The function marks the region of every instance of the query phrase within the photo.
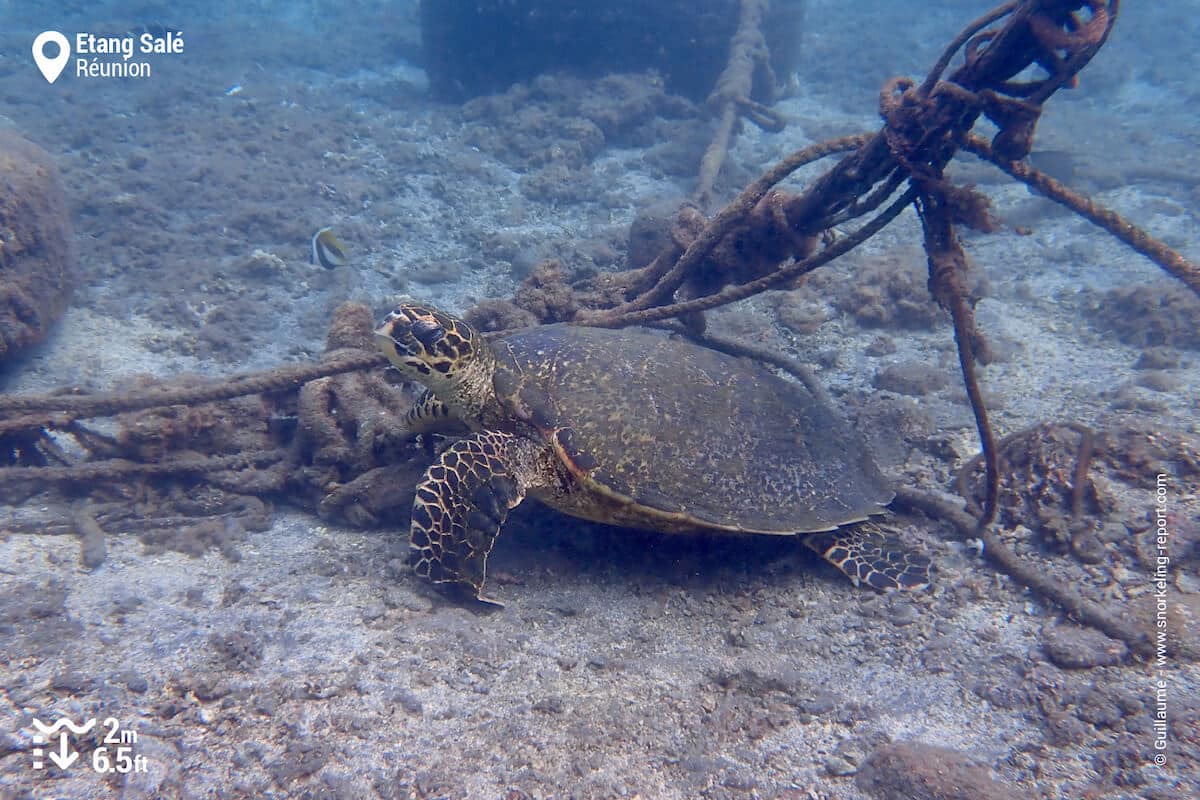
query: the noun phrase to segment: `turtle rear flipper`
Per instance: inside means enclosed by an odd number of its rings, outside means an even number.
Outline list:
[[[522,501],[529,486],[538,482],[534,466],[543,447],[530,440],[495,431],[481,431],[452,444],[428,470],[416,489],[410,532],[415,572],[437,583],[456,584],[482,603],[504,605],[482,596],[487,557],[510,510]]]
[[[930,584],[930,562],[926,557],[909,551],[896,537],[888,535],[873,525],[861,523],[832,531],[806,534],[803,539],[808,546],[848,576],[856,587],[863,583],[880,590],[920,590]]]

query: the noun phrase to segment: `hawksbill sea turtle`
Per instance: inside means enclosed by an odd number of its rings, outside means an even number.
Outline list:
[[[526,328],[489,341],[462,319],[430,307],[403,304],[390,313],[376,331],[377,344],[399,371],[427,388],[407,418],[414,432],[455,425],[468,433],[445,449],[417,485],[410,530],[416,572],[437,583],[455,584],[483,603],[496,603],[483,595],[487,559],[507,514],[528,495],[570,515],[599,522],[666,532],[710,530],[741,534],[803,535],[803,542],[858,583],[881,589],[918,589],[928,585],[930,563],[867,519],[882,512],[895,495],[858,435],[836,409],[759,364],[652,331],[599,329],[561,324]]]

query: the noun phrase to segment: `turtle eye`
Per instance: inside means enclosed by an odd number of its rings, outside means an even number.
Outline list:
[[[412,323],[410,329],[413,336],[427,348],[432,348],[434,344],[446,336],[446,330],[432,317],[416,318]]]

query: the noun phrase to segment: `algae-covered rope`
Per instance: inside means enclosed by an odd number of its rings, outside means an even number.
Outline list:
[[[945,72],[954,56],[968,41],[986,27],[1013,12],[1020,6],[1020,2],[1014,1],[1000,6],[988,12],[965,27],[955,39],[946,47],[941,56],[930,71],[918,90],[920,95],[927,97]]]
[[[986,528],[980,530],[976,520],[949,502],[929,494],[902,487],[897,492],[894,504],[903,509],[917,510],[931,517],[943,520],[953,525],[962,540],[977,539],[983,543],[983,555],[1003,572],[1019,583],[1052,601],[1074,618],[1103,632],[1110,637],[1125,642],[1133,654],[1142,660],[1153,656],[1153,645],[1147,631],[1136,623],[1115,614],[1099,604],[1084,597],[1065,582],[1034,566],[1022,559]]]
[[[730,287],[704,297],[663,306],[625,312],[604,317],[598,315],[590,316],[585,324],[601,327],[617,327],[654,322],[727,305],[761,293],[804,275],[845,254],[881,230],[912,203],[916,192],[910,189],[869,222],[851,234],[839,238],[818,253],[805,259],[788,263],[774,272],[756,280]]]
[[[732,142],[738,117],[744,115],[769,130],[782,130],[782,120],[764,107],[749,100],[753,87],[753,78],[756,64],[768,64],[768,51],[761,27],[767,8],[766,0],[740,0],[739,21],[730,45],[730,55],[726,66],[718,78],[708,102],[717,111],[718,121],[716,131],[701,160],[694,202],[700,209],[706,209],[711,204],[714,185]]]
[[[1010,161],[999,157],[987,141],[975,135],[969,135],[963,142],[964,149],[991,163],[1012,177],[1030,186],[1044,196],[1068,208],[1112,235],[1152,261],[1169,274],[1181,281],[1200,296],[1200,266],[1190,261],[1177,251],[1154,238],[1143,229],[1126,220],[1119,214],[1072,190],[1022,161]]]
[[[0,421],[0,433],[12,429],[14,421],[21,427],[37,427],[39,418],[51,426],[62,427],[65,417],[80,418],[107,416],[150,408],[173,405],[193,405],[229,399],[254,394],[285,391],[319,378],[387,365],[386,358],[381,354],[364,351],[342,350],[320,361],[279,367],[273,369],[213,380],[200,385],[175,385],[165,382],[147,388],[128,391],[114,391],[91,394],[61,394],[0,396],[0,415],[18,412],[23,416]]]
[[[976,372],[977,363],[985,358],[986,345],[977,327],[968,295],[966,257],[956,235],[947,198],[937,191],[938,182],[932,182],[918,197],[917,207],[921,220],[930,273],[930,290],[939,304],[951,313],[961,372],[980,439],[986,467],[986,490],[984,507],[977,524],[981,530],[989,526],[996,517],[999,492],[999,458],[993,432]]]
[[[603,311],[585,311],[578,313],[573,321],[578,324],[602,327],[620,327],[642,321],[633,314],[667,300],[682,282],[686,274],[710,254],[715,246],[738,224],[748,217],[758,203],[774,186],[800,167],[832,154],[857,149],[869,140],[870,136],[861,134],[837,138],[809,146],[795,152],[775,165],[747,187],[727,206],[710,221],[703,231],[687,248],[672,268],[651,288],[635,299],[623,305]],[[733,300],[722,300],[719,305]],[[663,315],[653,319],[666,319]]]
[[[0,485],[31,482],[47,485],[58,483],[90,483],[145,477],[194,473],[205,473],[223,470],[240,469],[272,464],[281,461],[287,454],[286,448],[245,452],[224,456],[189,456],[171,457],[155,462],[141,462],[124,459],[108,459],[86,462],[68,466],[42,467],[0,467]]]

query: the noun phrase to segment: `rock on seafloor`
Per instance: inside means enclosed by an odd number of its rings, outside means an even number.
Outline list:
[[[58,173],[49,154],[11,129],[0,128],[0,316],[0,361],[42,340],[48,329],[64,312],[73,284],[71,230],[65,197]]]
[[[917,741],[891,743],[877,748],[857,773],[856,784],[878,800],[1004,800],[1016,800],[1020,796],[993,779],[986,768],[974,762],[967,753]]]

